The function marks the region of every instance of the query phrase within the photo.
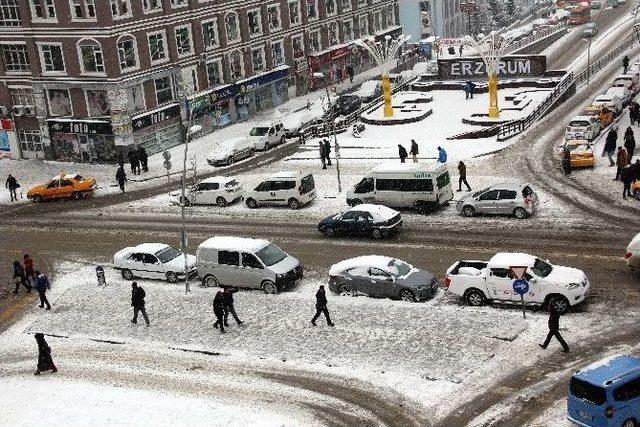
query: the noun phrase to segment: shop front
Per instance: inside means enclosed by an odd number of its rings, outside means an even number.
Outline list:
[[[111,122],[107,120],[77,119],[51,119],[47,121],[52,152],[54,159],[62,161],[98,163],[116,161],[116,152]]]
[[[19,145],[16,141],[16,135],[14,127],[14,122],[10,119],[0,119],[0,158],[7,157],[16,159],[20,158],[20,152]]]
[[[309,66],[309,74],[321,73],[325,76],[323,80],[336,84],[348,79],[347,69],[347,65],[353,65],[355,61],[352,60],[352,48],[348,45],[340,45],[308,56]],[[312,81],[312,87],[324,87],[322,79],[314,79]],[[357,52],[357,48],[354,48],[355,52]]]
[[[193,125],[198,125],[202,126],[202,133],[207,134],[212,132],[217,129],[225,126],[234,122],[235,108],[233,101],[239,89],[236,85],[227,85],[222,87],[209,90],[193,95],[187,99],[187,106]]]
[[[180,104],[174,103],[167,106],[161,107],[151,111],[136,115],[132,117],[132,124],[134,139],[134,147],[144,147],[148,155],[155,154],[183,143],[183,129],[180,110]]]
[[[288,88],[289,66],[281,66],[273,70],[237,82],[239,94],[235,96],[235,105],[239,121],[245,120],[256,113],[276,107],[284,102],[288,99]]]

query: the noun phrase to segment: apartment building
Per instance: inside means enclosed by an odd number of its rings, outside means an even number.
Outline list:
[[[134,146],[144,146],[151,154],[181,143],[187,123],[199,123],[208,132],[281,104],[290,97],[305,93],[309,89],[310,73],[322,69],[335,79],[348,62],[357,72],[372,66],[366,55],[349,42],[364,36],[380,37],[401,32],[397,22],[397,0],[0,0],[0,118],[0,150],[10,149],[14,157],[103,162],[111,162]]]

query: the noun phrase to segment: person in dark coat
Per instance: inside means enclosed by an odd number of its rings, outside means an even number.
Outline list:
[[[571,173],[571,154],[569,149],[565,146],[563,150],[562,165],[563,170],[566,175],[572,174]]]
[[[327,300],[324,285],[321,285],[316,293],[316,312],[311,322],[313,326],[316,326],[316,321],[321,314],[324,314],[328,326],[334,326],[330,318],[329,312],[327,306]]]
[[[134,149],[130,149],[127,155],[129,161],[132,174],[136,175],[136,171],[138,170],[139,166],[139,161],[138,157],[137,150]]]
[[[12,292],[17,295],[20,285],[24,286],[27,290],[28,293],[31,292],[32,287],[31,286],[26,278],[25,272],[20,262],[21,261],[14,261],[13,268],[13,280],[15,284],[15,290]]]
[[[640,159],[636,159],[636,160],[631,167],[633,171],[633,176],[636,181],[640,180]]]
[[[635,149],[636,144],[634,134],[632,129],[630,125],[625,132],[624,139],[624,146],[627,151],[628,159],[629,164],[632,160]]]
[[[352,64],[348,64],[346,68],[347,73],[349,77],[350,83],[353,83],[354,71]]]
[[[138,149],[138,157],[140,161],[142,172],[148,172],[148,156],[144,147],[140,146]]]
[[[398,144],[398,150],[400,161],[401,163],[405,163],[405,161],[408,156],[408,154],[405,148],[400,144]]]
[[[145,300],[146,294],[143,288],[137,285],[137,282],[133,282],[132,287],[131,306],[134,307],[134,316],[131,322],[137,325],[138,312],[141,312],[147,326],[151,326],[146,312],[145,304]]]
[[[464,88],[466,99],[473,99],[474,91],[474,90],[476,86],[473,82],[469,81],[467,81],[464,86]]]
[[[213,302],[213,308],[214,314],[216,318],[216,322],[214,324],[214,328],[219,328],[221,333],[225,333],[224,326],[224,296],[222,291],[218,291],[215,296]]]
[[[33,259],[27,254],[26,253],[23,257],[23,261],[25,274],[25,277],[31,282],[35,280],[37,275],[35,274]]]
[[[238,288],[232,287],[226,287],[223,292],[224,312],[224,326],[228,328],[228,317],[230,313],[238,325],[245,323],[239,319],[235,310],[234,303],[234,299],[233,294],[238,291]]]
[[[121,152],[118,156],[117,164],[121,167],[124,168],[124,158]]]
[[[629,163],[627,154],[626,149],[622,147],[618,147],[616,162],[617,168],[616,176],[613,180],[619,180],[621,175],[622,171],[628,164]]]
[[[466,176],[467,171],[465,163],[463,161],[459,161],[458,165],[459,179],[459,185],[458,192],[462,191],[461,187],[462,187],[463,182],[467,188],[467,191],[471,191],[471,188],[467,181]]]
[[[627,74],[627,72],[629,65],[630,60],[629,59],[627,55],[625,55],[622,61],[623,67],[623,74]]]
[[[637,111],[635,107],[634,102],[631,102],[628,107],[629,112],[630,124],[632,125],[638,121]]]
[[[632,198],[631,187],[632,184],[635,179],[634,170],[631,166],[627,166],[622,169],[621,175],[620,173],[620,178],[623,183],[623,199],[627,200],[627,195]]]
[[[606,141],[604,147],[602,156],[607,156],[610,162],[610,166],[614,166],[615,162],[613,158],[617,145],[617,132],[615,128],[612,128],[609,132],[606,137]]]
[[[554,335],[563,348],[563,352],[569,352],[569,347],[560,334],[559,329],[559,321],[560,315],[553,305],[550,305],[549,308],[550,314],[548,322],[549,331],[547,336],[543,344],[539,344],[540,348],[546,349],[552,338]]]
[[[320,141],[319,144],[319,152],[322,165],[322,169],[326,169],[326,165],[325,148],[323,141]]]
[[[20,186],[17,181],[16,178],[9,174],[5,184],[5,187],[9,190],[10,194],[11,202],[17,201],[18,200],[16,191]]]
[[[121,166],[120,166],[117,171],[116,175],[116,179],[121,190],[124,195],[125,192],[125,182],[127,181],[127,177],[123,167]]]
[[[42,308],[46,305],[46,310],[50,310],[51,306],[46,296],[46,291],[52,287],[49,281],[48,277],[39,271],[35,271],[36,277],[35,288],[38,293],[40,299],[40,303],[39,307]]]
[[[330,154],[331,154],[331,145],[328,139],[325,139],[324,141],[325,157],[327,164],[327,166],[332,166]]]
[[[417,163],[418,162],[418,158],[417,157],[419,153],[419,149],[418,145],[414,139],[413,140],[412,138],[411,143],[410,153],[412,157],[413,163]]]
[[[35,333],[35,339],[38,345],[38,360],[37,369],[34,375],[40,375],[41,372],[50,370],[53,373],[57,372],[57,369],[53,361],[51,354],[51,349],[44,337],[44,334],[40,333]]]

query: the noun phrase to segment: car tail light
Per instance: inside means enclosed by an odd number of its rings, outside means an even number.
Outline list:
[[[445,281],[444,286],[447,290],[451,283],[451,278],[447,275],[445,278]]]
[[[628,252],[626,253],[624,258],[627,259],[631,258],[632,257],[632,253],[630,252]]]
[[[605,409],[605,414],[606,418],[613,418],[614,414],[614,408],[611,406],[610,406]]]

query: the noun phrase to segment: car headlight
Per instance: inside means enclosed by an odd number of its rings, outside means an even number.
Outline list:
[[[276,277],[278,279],[282,278],[283,277],[285,276],[282,274],[277,274]]]

